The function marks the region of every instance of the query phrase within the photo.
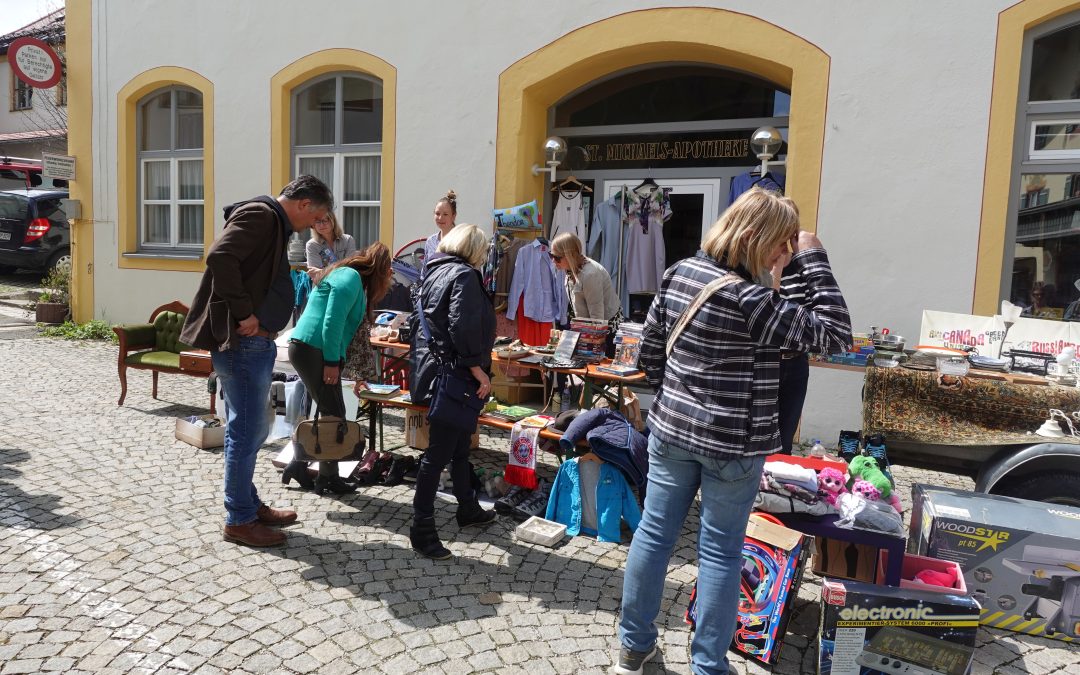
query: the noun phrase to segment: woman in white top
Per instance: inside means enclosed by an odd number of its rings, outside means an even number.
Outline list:
[[[314,225],[311,230],[311,237],[306,244],[306,262],[309,275],[315,283],[322,270],[328,267],[335,262],[351,257],[357,252],[357,246],[353,237],[345,233],[333,213],[329,212],[328,219]]]
[[[449,190],[444,197],[437,201],[433,213],[434,223],[439,231],[428,238],[424,244],[425,264],[436,253],[440,242],[444,236],[454,228],[457,211],[457,195],[453,190]]]
[[[566,272],[566,287],[575,317],[609,321],[616,317],[620,309],[620,303],[613,286],[608,271],[597,262],[583,255],[580,238],[566,231],[558,235],[551,242],[550,255],[556,267]]]

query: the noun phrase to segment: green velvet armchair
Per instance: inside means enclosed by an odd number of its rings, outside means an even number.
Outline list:
[[[152,397],[157,400],[159,373],[180,374],[206,378],[210,372],[206,370],[190,370],[181,367],[181,352],[194,349],[180,341],[179,337],[189,308],[181,302],[175,301],[157,308],[151,315],[149,323],[113,326],[113,330],[119,338],[118,373],[122,390],[117,405],[123,405],[127,391],[127,368],[148,370],[152,371]]]

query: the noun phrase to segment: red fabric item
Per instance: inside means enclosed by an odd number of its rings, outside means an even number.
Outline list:
[[[518,325],[518,332],[520,341],[524,344],[530,346],[544,346],[549,342],[551,330],[553,326],[553,322],[537,322],[525,316],[523,312],[519,312]]]
[[[513,465],[507,465],[504,475],[504,480],[508,483],[532,490],[538,488],[538,478],[536,472],[525,467]]]

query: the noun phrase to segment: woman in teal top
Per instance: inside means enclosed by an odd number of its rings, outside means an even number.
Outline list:
[[[392,278],[391,255],[385,244],[377,242],[363,251],[328,267],[310,295],[306,306],[291,335],[289,346],[290,361],[314,401],[321,415],[345,417],[345,407],[340,380],[346,349],[367,312],[388,293]],[[337,494],[352,492],[356,487],[340,479],[336,462],[320,462],[319,475],[313,484],[307,474],[307,462],[293,461],[286,467],[282,480],[286,485],[294,477],[302,487],[313,487],[318,495],[327,489]]]

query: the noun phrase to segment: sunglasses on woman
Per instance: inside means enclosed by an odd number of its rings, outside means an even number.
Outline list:
[[[560,256],[553,253],[549,253],[550,256],[553,261],[557,262],[561,262],[564,256]]]

